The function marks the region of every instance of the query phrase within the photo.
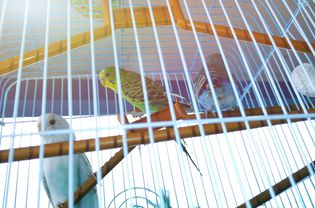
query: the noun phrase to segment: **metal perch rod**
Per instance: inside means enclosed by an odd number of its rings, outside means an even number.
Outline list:
[[[116,29],[123,28],[132,28],[132,22],[129,8],[118,8],[113,10],[115,26]],[[177,26],[184,30],[192,31],[192,27],[189,21],[185,18],[178,0],[170,0],[172,12]],[[103,27],[100,27],[94,30],[94,37],[95,41],[105,38],[111,35],[109,10],[108,1],[103,1],[104,7],[103,7],[105,23]],[[152,24],[148,7],[135,7],[134,11],[137,27],[147,27],[152,26]],[[168,10],[166,6],[154,6],[153,9],[154,18],[157,26],[163,26],[170,25],[171,21]],[[25,53],[23,59],[23,67],[29,66],[44,60],[44,48],[39,48]],[[75,35],[71,37],[71,49],[79,48],[90,43],[91,39],[89,31]],[[20,57],[16,56],[0,62],[0,75],[16,70],[18,68]],[[67,51],[67,39],[64,39],[51,44],[48,47],[48,57],[54,57]],[[218,36],[233,39],[232,31],[229,27],[222,25],[214,25],[214,27],[217,32]],[[209,23],[194,21],[194,23],[197,32],[213,35],[214,34]],[[305,41],[295,40],[290,40],[296,51],[308,53],[311,53],[311,50]],[[269,37],[266,33],[253,32],[253,34],[257,43],[270,46],[273,46]],[[253,42],[248,31],[243,29],[234,28],[236,35],[239,40]],[[291,49],[290,45],[286,39],[278,36],[272,36],[277,47]],[[315,43],[311,43],[312,47],[315,48]]]
[[[20,148],[8,149],[0,151],[0,163],[8,162],[9,151],[14,151],[14,157],[13,161],[18,161],[38,158],[40,146],[32,146]],[[61,143],[46,144],[44,157],[51,157],[64,155],[68,155],[69,146],[69,142],[59,142]],[[144,131],[139,131],[127,133],[128,146],[135,146],[141,144],[150,144],[148,130],[142,130]],[[115,135],[117,136],[99,137],[100,147],[98,147],[102,150],[122,147],[123,143],[123,139],[122,135]],[[74,153],[82,153],[91,151],[95,151],[95,139],[87,139],[89,140],[74,141]],[[161,142],[175,140],[175,134],[173,128],[168,128],[161,130],[153,130],[155,142]],[[193,137],[198,137],[201,135],[198,125],[182,127],[178,128],[181,139]],[[214,123],[212,124],[204,124],[205,135],[209,135],[223,133],[221,124]],[[246,129],[244,122],[231,122],[226,124],[227,130],[230,132],[244,130]],[[268,125],[266,120],[259,120],[255,121],[249,121],[250,128],[260,128]],[[262,115],[262,111],[259,107],[255,109],[249,109],[245,111],[247,116],[257,116]],[[281,108],[277,106],[278,107],[269,107],[267,110],[269,115],[282,114]],[[223,116],[226,117],[240,116],[240,112],[237,110],[233,111],[223,112]],[[287,119],[277,119],[275,120],[271,120],[272,125],[287,124]],[[297,118],[295,119],[291,119],[292,122],[304,121],[306,118]],[[299,114],[304,115],[301,110],[299,111],[291,111],[290,114]],[[309,113],[315,113],[315,108],[313,108],[308,110]],[[293,106],[291,109],[295,109]]]

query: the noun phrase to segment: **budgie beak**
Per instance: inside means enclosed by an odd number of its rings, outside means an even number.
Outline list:
[[[105,79],[100,77],[99,80],[100,81],[103,86],[106,81]]]

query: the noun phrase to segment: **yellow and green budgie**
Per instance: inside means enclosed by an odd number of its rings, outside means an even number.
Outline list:
[[[129,71],[120,68],[120,73],[122,93],[123,98],[127,101],[133,106],[145,112],[145,107],[143,91],[141,82],[141,78],[139,74],[135,72]],[[148,96],[148,100],[151,114],[152,113],[156,112],[168,106],[168,101],[164,91],[164,88],[160,85],[156,83],[150,78],[147,77],[145,78]],[[101,84],[105,87],[109,88],[117,93],[117,88],[115,67],[109,67],[100,72],[99,77]]]
[[[132,71],[128,71],[121,68],[120,71],[120,76],[122,93],[122,97],[127,101],[133,106],[145,112],[145,107],[143,91],[141,82],[141,78],[140,74]],[[168,106],[168,102],[166,94],[164,90],[163,86],[155,82],[151,78],[145,77],[146,86],[148,95],[148,99],[150,111],[152,113],[156,112]],[[112,90],[117,94],[118,88],[116,77],[116,71],[114,65],[103,70],[99,74],[99,79],[102,85],[103,86]],[[186,148],[182,142],[181,143],[182,148],[185,153],[190,159],[200,173],[200,170],[192,159]]]

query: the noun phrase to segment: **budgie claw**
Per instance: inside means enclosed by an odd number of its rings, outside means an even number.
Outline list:
[[[90,175],[91,176],[96,180],[97,183],[97,179],[96,174],[95,174],[91,172]],[[96,193],[96,189],[93,189],[95,193]],[[100,184],[101,187],[102,185],[102,183],[98,183]]]
[[[131,113],[134,119],[135,118],[142,118],[140,117],[144,116],[145,113],[143,112],[136,112],[135,111],[131,112]]]
[[[212,110],[211,109],[211,113],[212,113],[214,117],[217,117],[217,115],[216,111]]]
[[[91,176],[96,180],[97,180],[96,175],[94,173],[90,173],[90,177]]]
[[[211,112],[211,115],[212,113],[213,117],[217,117],[217,115],[216,111],[212,109],[213,110],[208,111],[210,110],[205,110],[204,113],[205,115],[205,119],[208,119],[208,113]]]
[[[206,110],[204,111],[205,119],[208,119],[208,110]]]

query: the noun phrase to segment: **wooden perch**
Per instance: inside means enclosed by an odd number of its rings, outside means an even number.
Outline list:
[[[40,146],[29,146],[31,147],[16,148],[12,149],[14,156],[12,161],[18,161],[38,158]],[[59,142],[61,143],[45,144],[45,150],[44,157],[51,157],[63,155],[67,155],[69,148],[69,142]],[[100,149],[101,150],[123,147],[123,139],[122,135],[115,135],[117,136],[99,137]],[[128,145],[133,146],[141,144],[150,144],[148,130],[139,132],[132,132],[126,134]],[[95,139],[90,139],[88,140],[74,141],[74,153],[82,153],[91,151],[95,151]],[[161,142],[175,140],[175,134],[173,128],[165,128],[167,129],[153,131],[155,142]],[[191,126],[178,128],[181,139],[193,137],[198,137],[201,135],[200,130],[198,125]],[[221,123],[203,124],[205,134],[208,135],[223,133]],[[226,122],[226,127],[228,132],[238,131],[247,129],[244,122]],[[262,116],[261,120],[249,121],[250,129],[268,126],[267,122]],[[263,115],[260,107],[255,109],[247,109],[245,112],[248,117],[253,116],[259,116]],[[0,150],[0,163],[8,162],[8,158],[10,149]],[[282,115],[282,111],[280,107],[269,107],[267,110],[269,115]],[[236,110],[232,111],[223,112],[224,117],[240,117],[240,112]],[[287,119],[275,119],[271,121],[272,125],[284,124],[287,123]],[[293,122],[304,121],[306,118],[296,118],[290,120]],[[290,114],[299,114],[304,115],[302,111],[291,111]],[[315,113],[315,108],[308,109],[308,113]],[[290,109],[294,110],[296,108],[292,106]]]
[[[257,207],[262,205],[268,201],[272,199],[270,195],[269,191],[268,189],[260,193],[251,199],[249,200],[252,207]],[[288,177],[283,180],[279,182],[273,186],[272,187],[275,192],[275,194],[276,196],[280,194],[288,189],[292,186],[290,182]],[[291,175],[293,176],[295,182],[298,183],[310,176],[310,174],[307,168],[307,166],[306,166]],[[310,165],[315,172],[315,161],[313,161]],[[238,206],[237,208],[246,208],[246,204],[245,203],[243,204]]]
[[[78,188],[77,189],[74,194],[74,205],[78,203],[97,183],[97,172],[96,172],[92,175]],[[123,148],[121,148],[114,156],[110,158],[110,160],[105,163],[101,168],[101,177],[104,178],[110,171],[114,169],[114,168],[124,157]],[[58,207],[62,208],[68,208],[68,200],[66,200]],[[128,152],[130,152],[136,147],[134,146],[129,146],[128,148]]]
[[[165,107],[157,112],[153,113],[150,115],[151,119],[151,122],[166,121],[172,120],[172,119],[169,107]],[[196,119],[191,117],[186,113],[186,112],[183,107],[179,102],[176,102],[173,104],[174,108],[174,109],[176,120],[187,119]],[[131,123],[146,123],[147,121],[147,117],[143,117],[139,119]],[[146,127],[141,129],[127,130],[127,133],[135,132],[139,132],[146,131]],[[126,123],[130,123],[125,113],[124,118],[125,116],[125,121]],[[117,118],[120,123],[121,123],[120,116],[118,113]],[[159,128],[152,128],[155,129],[161,129]]]

